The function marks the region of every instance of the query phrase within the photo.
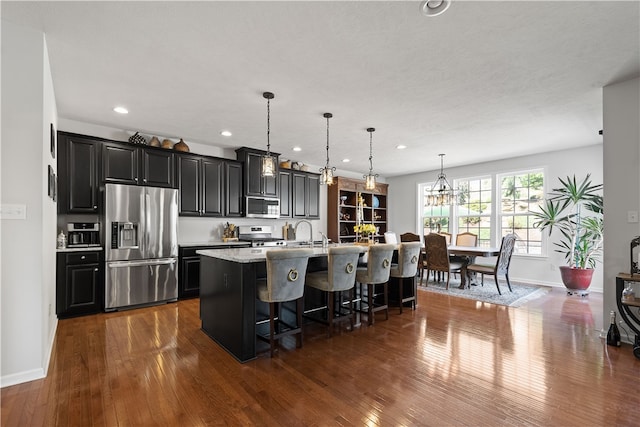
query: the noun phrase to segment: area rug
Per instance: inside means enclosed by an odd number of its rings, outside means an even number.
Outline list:
[[[500,287],[502,295],[498,294],[495,283],[492,278],[485,277],[484,285],[471,286],[470,289],[459,289],[460,281],[452,276],[448,291],[446,288],[446,281],[436,282],[431,280],[427,282],[423,281],[418,287],[419,290],[436,293],[445,294],[452,296],[513,307],[518,307],[530,301],[542,296],[551,290],[551,287],[538,286],[511,281],[511,285],[513,292],[509,292],[505,279],[500,280]]]

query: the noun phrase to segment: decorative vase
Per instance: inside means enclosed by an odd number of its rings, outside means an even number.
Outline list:
[[[182,138],[181,137],[180,141],[173,146],[173,149],[178,151],[185,152],[189,152],[189,148],[187,144],[184,142]]]
[[[147,145],[154,147],[160,147],[161,144],[159,140],[156,136],[153,136],[149,142],[149,144]]]
[[[566,288],[570,291],[577,291],[578,293],[586,291],[590,286],[594,270],[590,269],[574,268],[566,266],[560,266],[561,278]]]

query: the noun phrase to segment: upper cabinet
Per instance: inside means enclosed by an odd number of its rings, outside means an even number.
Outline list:
[[[239,162],[217,158],[179,153],[177,163],[179,198],[179,214],[183,216],[205,216],[220,217],[224,216],[233,217],[242,215],[241,191],[242,193],[242,166]]]
[[[292,216],[295,218],[308,218],[315,219],[319,218],[319,175],[300,171],[291,171],[291,198]]]
[[[166,149],[141,147],[125,143],[105,142],[103,146],[103,177],[105,183],[116,183],[134,185],[139,185],[174,188],[174,153]]]
[[[58,170],[59,190],[58,209],[59,213],[98,213],[100,204],[99,189],[99,169],[101,150],[100,140],[62,132],[58,132]]]
[[[274,159],[275,169],[276,173],[274,177],[262,177],[262,157],[267,154],[265,151],[257,150],[245,147],[236,150],[237,156],[237,160],[244,163],[244,196],[261,196],[279,198],[279,187],[278,164],[279,154],[275,153],[270,153]]]

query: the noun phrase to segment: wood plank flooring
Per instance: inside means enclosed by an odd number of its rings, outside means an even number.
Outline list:
[[[602,327],[602,295],[592,294],[584,299],[556,290],[517,309],[420,291],[417,310],[391,310],[388,322],[381,316],[371,328],[364,324],[350,333],[344,329],[328,339],[321,324],[307,324],[303,349],[295,349],[295,340],[289,337],[273,360],[265,353],[245,364],[238,363],[200,330],[198,299],[154,307],[59,321],[48,378],[1,389],[1,426],[143,426],[160,425],[205,426],[213,425],[316,426],[404,425],[569,426],[639,425],[640,360],[633,357],[629,344],[616,349],[605,345],[598,335]]]

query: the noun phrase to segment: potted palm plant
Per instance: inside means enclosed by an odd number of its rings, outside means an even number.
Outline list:
[[[559,178],[561,186],[552,190],[538,212],[531,212],[537,218],[533,225],[543,230],[547,230],[550,236],[553,230],[557,229],[561,235],[558,242],[554,242],[555,251],[563,254],[569,265],[560,267],[562,280],[569,291],[584,292],[590,286],[594,268],[602,252],[603,238],[603,199],[601,195],[602,184],[593,184],[588,173],[583,180],[578,182],[575,176],[564,179]]]

